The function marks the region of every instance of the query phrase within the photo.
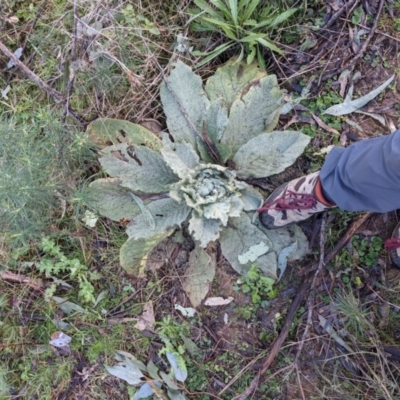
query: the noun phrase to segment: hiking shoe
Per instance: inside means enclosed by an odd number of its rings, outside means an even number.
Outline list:
[[[385,247],[389,254],[392,262],[393,266],[397,268],[400,268],[400,222],[395,228],[392,235],[392,238],[385,241]]]
[[[316,172],[291,181],[280,186],[267,198],[262,207],[258,210],[261,223],[268,229],[276,229],[302,221],[314,214],[336,206],[325,199],[323,194],[318,172]]]

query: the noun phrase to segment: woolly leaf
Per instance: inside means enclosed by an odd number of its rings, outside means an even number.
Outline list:
[[[263,255],[267,253],[269,249],[269,246],[264,243],[266,242],[261,242],[257,244],[252,246],[244,253],[239,255],[238,257],[239,263],[245,265],[249,262],[253,262],[258,258]]]
[[[248,187],[242,191],[242,193],[241,198],[240,198],[244,205],[243,210],[248,211],[256,210],[262,206],[263,202],[263,197],[259,191],[249,185],[248,186]]]
[[[280,254],[283,249],[289,247],[295,242],[297,243],[297,249],[292,253],[288,257],[288,261],[298,260],[302,258],[309,253],[309,246],[307,238],[299,226],[293,225],[274,230],[269,230],[264,227],[260,222],[258,218],[255,219],[254,224],[267,235],[270,240],[272,244],[272,248],[276,254]]]
[[[257,178],[266,177],[281,172],[286,168],[294,163],[297,158],[301,155],[311,138],[299,132],[291,131],[275,131],[268,134],[264,133],[250,140],[239,149],[233,158],[238,176],[243,179],[250,178]]]
[[[229,117],[229,122],[224,134],[219,142],[230,150],[223,154],[223,162],[231,158],[241,146],[265,131],[266,127],[271,128],[271,122],[276,120],[276,115],[277,111],[280,107],[282,97],[281,92],[278,86],[276,76],[272,75],[263,78],[259,81],[249,87],[247,92],[234,101],[230,110]]]
[[[182,284],[183,289],[185,290],[193,306],[196,307],[200,305],[202,300],[205,298],[210,288],[215,275],[216,264],[215,257],[212,257],[196,243],[195,249],[191,253],[189,259],[189,267],[185,273],[186,277]]]
[[[151,132],[142,126],[123,120],[104,118],[100,118],[88,124],[87,131],[90,137],[97,143],[106,144],[110,142],[115,145],[121,143],[129,143],[130,145],[145,146],[157,151],[161,149],[161,140]]]
[[[125,143],[105,148],[102,152],[103,155],[99,160],[105,172],[111,176],[121,180],[121,186],[125,187],[135,192],[150,193],[163,193],[168,191],[170,184],[175,182],[179,179],[166,164],[162,157],[158,152],[142,146],[136,147],[130,147]]]
[[[221,98],[222,98],[227,110],[231,107],[236,98],[250,86],[254,84],[267,75],[265,71],[259,68],[256,63],[249,65],[244,61],[238,62],[237,58],[232,58],[223,66],[217,69],[216,73],[208,79],[205,88],[208,96],[212,102],[214,102]]]
[[[166,356],[173,370],[175,379],[181,382],[185,381],[188,375],[186,366],[185,362],[183,358],[180,354],[173,352],[166,352]]]
[[[224,108],[223,104],[222,99],[217,99],[206,109],[204,115],[205,127],[207,134],[214,144],[218,143],[222,136],[227,126],[229,121],[226,108]]]
[[[207,135],[209,143],[210,141],[212,143],[207,146],[204,142],[198,143],[198,148],[203,160],[209,162],[213,162],[213,160],[218,160],[218,162],[222,162],[224,154],[229,153],[229,146],[220,143],[220,140],[229,122],[227,109],[225,107],[222,99],[218,99],[208,107],[204,115],[203,135]]]
[[[208,219],[201,217],[197,217],[193,213],[189,223],[189,230],[192,234],[194,239],[200,242],[200,244],[204,249],[209,242],[217,240],[219,238],[219,234],[222,228],[222,224],[220,220],[212,219]]]
[[[141,214],[145,222],[150,229],[154,231],[155,229],[155,222],[152,214],[146,206],[141,198],[131,192],[128,193],[131,197],[136,203],[140,209],[141,210]]]
[[[120,361],[118,365],[112,366],[105,365],[106,370],[112,375],[127,382],[128,384],[132,385],[136,385],[142,383],[141,378],[144,376],[140,370],[132,361],[129,357],[124,357],[124,352],[120,352],[118,359]]]
[[[140,277],[144,277],[144,269],[145,269],[148,257],[152,250],[163,240],[171,234],[174,230],[171,230],[165,233],[156,235],[151,237],[147,239],[138,239],[136,240],[132,238],[127,240],[122,246],[120,250],[120,262],[121,266],[125,269],[127,273]]]
[[[139,390],[139,391],[136,392],[132,399],[132,400],[136,400],[145,399],[152,395],[154,393],[153,390],[149,384],[150,383],[144,383]],[[158,382],[154,382],[154,384],[160,383]]]
[[[177,61],[174,68],[161,86],[160,91],[161,99],[167,119],[167,125],[170,133],[174,138],[176,142],[188,142],[196,149],[196,139],[201,136],[203,114],[209,105],[209,101],[204,92],[201,78],[192,71],[190,67],[186,65],[181,61]]]
[[[230,263],[233,268],[240,274],[246,275],[253,262],[249,261],[245,264],[239,263],[239,257],[244,255],[256,244],[262,243],[272,249],[272,244],[266,235],[251,222],[249,217],[244,212],[239,218],[231,218],[228,226],[221,232],[220,237],[221,250],[224,256]],[[266,275],[276,278],[276,256],[274,253],[273,258],[274,262],[266,264],[266,261],[270,261],[271,256],[265,254],[255,260],[257,264],[258,268],[262,269]]]
[[[136,215],[130,222],[127,227],[126,232],[130,238],[137,239],[146,239],[156,235],[162,234],[172,229],[180,227],[181,223],[185,221],[192,209],[185,204],[181,204],[170,198],[165,198],[163,199],[153,201],[147,205],[147,209],[150,213],[154,222],[154,229],[150,226],[146,217],[143,213]]]
[[[114,221],[119,221],[122,219],[131,219],[140,212],[140,208],[138,206],[132,199],[127,189],[120,186],[121,181],[117,178],[107,178],[105,179],[99,179],[91,183],[87,190],[87,204],[95,209],[100,214]]]
[[[169,139],[167,135],[164,135],[163,142],[163,147],[161,151],[163,158],[167,164],[172,170],[175,173],[182,179],[186,178],[189,174],[190,170],[193,170],[199,163],[199,157],[190,144],[186,143],[172,143]]]

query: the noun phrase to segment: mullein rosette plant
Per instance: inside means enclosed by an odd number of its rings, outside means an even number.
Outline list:
[[[268,75],[254,64],[250,65],[233,59],[215,72],[204,85],[200,77],[181,61],[177,61],[161,87],[160,94],[167,120],[168,132],[158,137],[143,127],[126,121],[107,119],[96,120],[88,127],[89,133],[113,144],[101,150],[99,160],[103,169],[110,177],[97,180],[90,184],[91,199],[90,204],[101,214],[115,221],[129,220],[126,229],[128,239],[120,251],[120,264],[130,274],[143,275],[150,254],[160,243],[180,228],[187,228],[196,245],[190,256],[187,277],[183,284],[193,304],[198,305],[205,296],[214,277],[216,263],[208,244],[219,240],[222,253],[236,271],[244,275],[255,264],[269,279],[276,280],[278,267],[283,270],[287,256],[298,260],[307,250],[306,238],[298,227],[290,227],[272,231],[265,230],[254,216],[263,201],[262,194],[245,180],[261,178],[276,174],[293,164],[309,142],[309,137],[297,131],[273,131],[278,121],[282,102],[282,94],[274,75]]]

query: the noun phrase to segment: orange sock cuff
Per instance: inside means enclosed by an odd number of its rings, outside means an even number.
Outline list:
[[[325,198],[323,194],[322,185],[320,180],[319,177],[315,187],[315,196],[319,202],[328,207],[332,207],[336,205],[335,203],[332,203]]]

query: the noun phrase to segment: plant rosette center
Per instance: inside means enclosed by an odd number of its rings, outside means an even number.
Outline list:
[[[187,177],[174,185],[170,191],[170,196],[179,202],[184,202],[201,216],[207,219],[216,219],[221,221],[226,227],[229,217],[237,217],[244,208],[244,204],[241,199],[241,190],[245,189],[247,185],[236,180],[236,174],[225,167],[213,164],[201,164],[193,170],[188,172]]]

